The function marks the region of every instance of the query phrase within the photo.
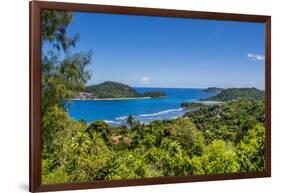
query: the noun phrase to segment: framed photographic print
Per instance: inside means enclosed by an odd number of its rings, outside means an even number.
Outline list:
[[[270,177],[271,173],[271,21],[270,16],[204,12],[100,5],[31,1],[30,6],[30,188],[32,192],[156,184],[265,177]]]

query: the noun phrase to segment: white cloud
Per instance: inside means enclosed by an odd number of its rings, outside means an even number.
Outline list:
[[[150,78],[146,76],[144,76],[141,80],[142,83],[145,84],[150,84]]]
[[[247,53],[247,57],[251,59],[252,60],[258,60],[258,61],[266,59],[265,58],[265,56],[258,54],[249,53],[248,55]]]

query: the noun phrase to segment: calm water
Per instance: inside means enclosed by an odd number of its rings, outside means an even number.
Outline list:
[[[142,122],[147,123],[153,120],[162,119],[170,119],[178,117],[184,114],[188,110],[186,109],[180,108],[180,103],[188,101],[194,101],[200,99],[204,99],[210,96],[214,96],[216,93],[208,93],[202,92],[202,89],[192,89],[170,88],[134,88],[141,93],[149,91],[164,91],[167,95],[167,97],[161,98],[136,99],[116,100],[74,100],[66,101],[65,104],[70,115],[72,117],[77,120],[84,120],[89,123],[98,120],[104,120],[110,124],[117,125],[125,123],[128,115],[132,115],[136,116],[137,120]]]

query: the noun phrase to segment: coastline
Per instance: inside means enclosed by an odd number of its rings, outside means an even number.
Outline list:
[[[143,114],[139,114],[133,115],[136,119],[136,120],[140,121],[140,123],[144,124],[148,124],[152,121],[159,120],[171,120],[179,118],[177,117],[181,117],[187,112],[197,110],[196,108],[191,108],[193,107],[188,108],[184,108],[178,107],[180,108],[173,109],[169,109],[152,113]],[[119,126],[127,123],[126,122],[126,121],[129,115],[125,115],[123,116],[108,120],[101,120],[103,121],[110,125],[115,126]],[[87,124],[95,123],[94,122],[96,121],[92,121]],[[168,114],[168,118],[167,116]]]
[[[144,99],[150,99],[153,97],[130,97],[126,98],[103,98],[89,99],[82,99],[78,98],[68,99],[64,99],[69,101],[74,100],[81,100],[83,101],[86,100],[84,101],[89,100],[94,100],[92,101],[99,100],[129,100]]]
[[[128,115],[133,115],[139,121],[143,123],[147,123],[156,120],[166,120],[174,119],[183,115],[185,112],[197,110],[197,108],[180,108],[180,101],[187,101],[192,99],[193,102],[197,102],[206,105],[210,105],[220,102],[206,101],[197,101],[200,100],[206,100],[207,96],[208,97],[212,95],[208,93],[202,93],[200,89],[195,91],[188,89],[180,92],[171,89],[167,91],[172,95],[157,97],[154,98],[169,98],[166,100],[157,100],[156,106],[150,106],[153,102],[141,102],[146,99],[153,99],[154,97],[149,96],[129,97],[107,98],[91,98],[86,96],[76,97],[65,99],[65,102],[73,102],[73,104],[67,108],[72,108],[72,111],[68,109],[69,113],[73,113],[73,117],[78,120],[85,119],[87,123],[91,123],[97,120],[102,120],[106,122],[111,125],[118,125],[125,124],[124,121]],[[119,110],[108,113],[109,108],[102,108],[98,102],[97,106],[93,107],[87,103],[81,103],[84,101],[97,101],[112,102],[117,101],[113,104],[112,108],[116,108],[116,105],[118,105]],[[140,103],[141,107],[138,107],[139,103],[129,103],[129,101],[140,101]],[[78,107],[78,111],[73,111],[74,107]],[[147,90],[140,90],[141,94]],[[161,108],[156,108],[159,103]],[[146,110],[151,108],[156,110]],[[166,108],[162,107],[166,105],[168,106]],[[128,104],[124,102],[124,101],[128,101]],[[75,101],[80,102],[75,104]],[[193,96],[194,91],[196,95]],[[143,105],[145,108],[142,110]],[[80,111],[82,112],[80,115]]]

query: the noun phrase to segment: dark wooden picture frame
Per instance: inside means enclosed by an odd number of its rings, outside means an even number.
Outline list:
[[[262,15],[254,15],[204,12],[176,10],[132,7],[110,6],[100,5],[67,3],[31,1],[30,4],[30,166],[29,189],[31,192],[46,191],[54,191],[97,188],[114,187],[143,185],[176,183],[201,181],[222,180],[252,178],[271,177],[271,17]],[[45,185],[41,185],[41,122],[40,107],[41,103],[40,99],[41,93],[41,72],[40,68],[41,46],[41,24],[40,17],[42,9],[52,9],[68,11],[96,12],[101,13],[123,14],[149,16],[159,16],[185,18],[207,19],[216,20],[221,20],[266,23],[265,52],[265,125],[266,129],[265,136],[265,170],[261,172],[252,172],[238,173],[222,174],[196,175],[172,177],[163,177],[140,179],[134,179],[106,181],[102,181]]]

